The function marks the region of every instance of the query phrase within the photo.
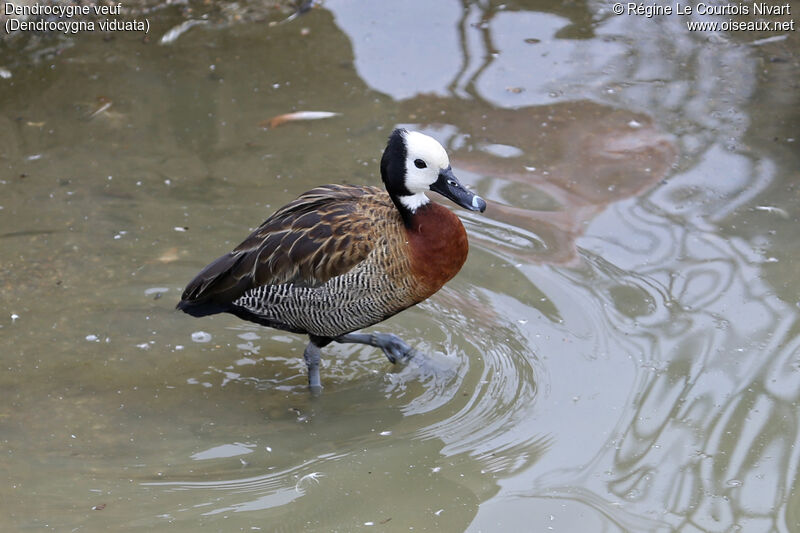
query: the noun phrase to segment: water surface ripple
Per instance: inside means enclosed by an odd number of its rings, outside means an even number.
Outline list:
[[[798,36],[786,34],[686,32],[683,18],[614,16],[600,3],[527,6],[512,2],[409,1],[399,4],[330,0],[300,15],[247,1],[224,6],[193,1],[135,12],[153,18],[153,35],[20,36],[5,40],[0,75],[0,395],[0,530],[108,531],[117,529],[347,531],[373,527],[388,531],[800,531],[800,410],[800,339],[797,228]],[[433,298],[373,328],[399,335],[420,352],[408,364],[392,366],[374,347],[333,344],[325,349],[322,397],[308,395],[302,354],[306,339],[221,316],[195,320],[173,310],[183,286],[206,262],[226,252],[275,209],[316,185],[329,182],[379,184],[378,164],[386,136],[397,125],[422,130],[443,142],[458,177],[490,203],[483,215],[456,209],[470,235],[470,255],[461,273]],[[270,117],[303,110],[331,112],[325,119],[270,126]],[[431,48],[420,35],[437,36]]]

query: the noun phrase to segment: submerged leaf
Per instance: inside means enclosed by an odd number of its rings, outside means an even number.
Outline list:
[[[279,115],[259,123],[259,127],[264,127],[275,128],[287,122],[297,121],[325,119],[340,115],[341,113],[321,111],[300,111],[296,112]]]
[[[172,247],[167,250],[158,257],[155,261],[162,263],[171,263],[179,259],[178,251],[178,247]]]

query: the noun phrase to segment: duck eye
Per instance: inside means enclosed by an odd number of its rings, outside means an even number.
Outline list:
[[[426,168],[427,165],[426,164],[422,159],[416,159],[414,162],[415,166],[420,169]]]

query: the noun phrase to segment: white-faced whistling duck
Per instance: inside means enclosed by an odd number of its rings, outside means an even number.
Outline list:
[[[237,247],[208,265],[188,284],[177,307],[195,317],[225,312],[268,327],[309,335],[310,341],[304,353],[311,390],[321,389],[319,366],[322,348],[333,341],[341,343],[361,343],[381,348],[392,363],[409,356],[411,348],[394,334],[352,332],[380,322],[430,297],[459,272],[468,254],[467,234],[457,215],[426,197],[425,190],[436,191],[466,209],[484,212],[486,201],[466,189],[453,174],[446,151],[436,140],[422,133],[396,129],[390,136],[381,160],[381,176],[387,191],[372,186],[324,185],[308,191],[274,213]]]

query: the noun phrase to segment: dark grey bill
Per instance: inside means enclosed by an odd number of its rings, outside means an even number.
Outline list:
[[[440,194],[451,200],[458,205],[470,210],[483,212],[486,208],[486,202],[480,197],[474,194],[465,188],[455,176],[450,165],[447,168],[440,171],[437,181],[430,186],[431,190]]]

